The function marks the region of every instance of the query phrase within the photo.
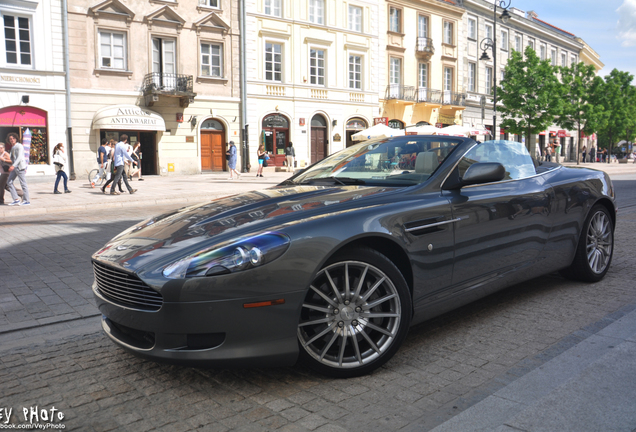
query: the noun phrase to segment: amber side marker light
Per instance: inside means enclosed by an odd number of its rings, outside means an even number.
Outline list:
[[[245,308],[253,308],[269,306],[284,304],[286,300],[282,299],[278,299],[274,300],[260,302],[250,303],[246,303],[242,306]]]

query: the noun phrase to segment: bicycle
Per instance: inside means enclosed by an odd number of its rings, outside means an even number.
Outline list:
[[[88,177],[88,178],[89,183],[93,189],[96,186],[100,186],[103,184],[107,177],[107,170],[104,169],[101,175],[99,175],[99,169],[94,169],[89,172]]]

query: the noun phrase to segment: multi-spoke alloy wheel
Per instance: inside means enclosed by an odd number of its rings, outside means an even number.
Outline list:
[[[596,205],[592,209],[585,221],[574,259],[571,266],[561,272],[564,276],[576,280],[594,282],[601,280],[605,275],[609,269],[613,253],[614,235],[613,221],[608,211],[604,206]]]
[[[309,360],[309,366],[324,373],[341,377],[365,374],[378,367],[389,359],[401,344],[410,323],[411,303],[404,279],[395,266],[384,256],[370,249],[356,249],[324,267],[316,276],[310,285],[302,309],[298,330],[298,334],[301,350]]]
[[[611,221],[605,212],[599,210],[593,214],[588,227],[587,234],[586,252],[587,258],[590,268],[594,273],[599,274],[603,273],[607,268],[612,257],[613,243],[613,237]]]

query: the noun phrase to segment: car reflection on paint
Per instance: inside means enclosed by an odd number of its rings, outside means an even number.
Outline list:
[[[144,221],[120,234],[92,256],[95,275],[93,287],[105,332],[115,343],[136,354],[155,360],[212,367],[290,366],[299,360],[318,372],[339,377],[359,376],[380,367],[396,353],[410,326],[517,283],[557,270],[573,279],[594,282],[602,279],[610,267],[616,211],[611,180],[605,173],[585,168],[568,168],[552,163],[534,161],[521,143],[505,141],[476,142],[465,138],[433,136],[408,136],[374,140],[350,147],[313,165],[275,187],[190,206]]]

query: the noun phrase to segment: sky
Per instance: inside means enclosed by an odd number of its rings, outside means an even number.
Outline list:
[[[605,65],[598,75],[603,76],[608,74],[615,68],[621,71],[627,71],[636,77],[636,0],[510,0],[511,6],[526,11],[533,10],[538,14],[538,18],[582,38],[588,45],[600,55],[600,59]],[[632,82],[636,84],[636,79]]]

